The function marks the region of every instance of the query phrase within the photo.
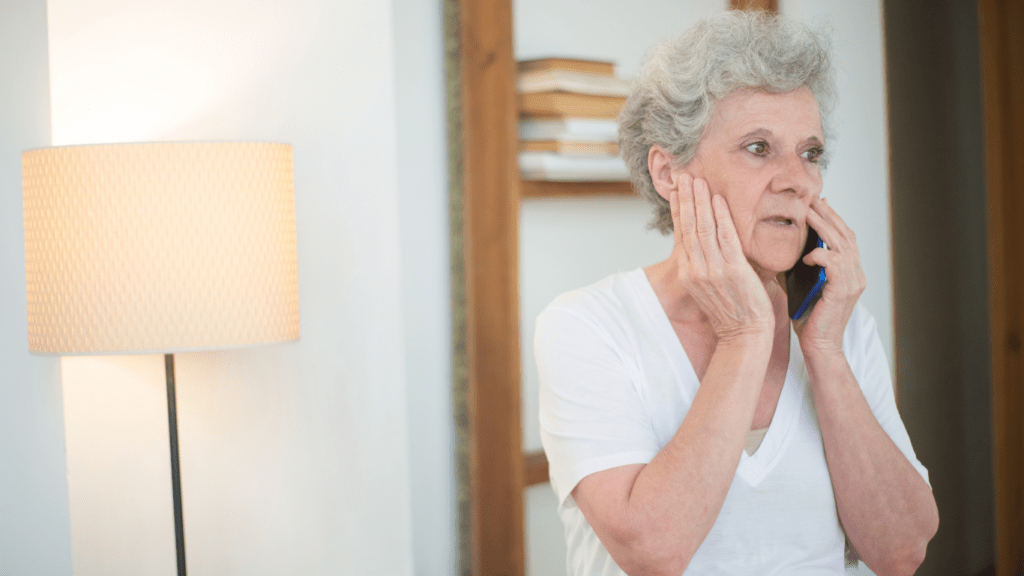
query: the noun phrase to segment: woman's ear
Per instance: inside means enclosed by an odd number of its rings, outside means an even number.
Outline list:
[[[676,189],[677,174],[673,169],[673,163],[674,157],[659,145],[654,145],[649,149],[648,160],[648,167],[652,182],[657,193],[667,201],[672,190]]]

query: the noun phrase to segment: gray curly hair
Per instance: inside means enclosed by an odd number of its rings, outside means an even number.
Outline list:
[[[807,85],[818,102],[824,137],[830,139],[830,116],[836,100],[836,89],[830,54],[831,42],[827,32],[812,30],[805,25],[763,12],[727,11],[702,21],[676,39],[660,42],[648,52],[618,119],[620,152],[628,167],[633,187],[641,197],[653,204],[655,213],[648,227],[669,235],[673,228],[669,204],[655,190],[648,167],[648,152],[653,145],[660,145],[674,157],[677,166],[683,166],[693,158],[700,140],[711,118],[716,102],[737,89],[750,88],[776,93],[787,92]],[[819,160],[823,167],[827,162],[827,153]]]

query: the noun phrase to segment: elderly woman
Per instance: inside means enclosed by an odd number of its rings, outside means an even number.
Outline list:
[[[535,346],[541,382],[541,431],[567,539],[569,574],[813,575],[842,574],[860,558],[879,575],[914,573],[939,522],[925,468],[917,460],[895,405],[889,370],[872,317],[856,302],[866,285],[853,232],[820,195],[835,88],[826,38],[803,26],[763,14],[729,12],[700,23],[676,41],[660,45],[647,57],[620,118],[620,143],[636,189],[655,206],[653,226],[675,238],[669,259],[558,297],[538,318]],[[784,273],[800,260],[824,268],[827,279],[820,299],[797,322],[789,320]],[[810,226],[826,243],[801,257]]]

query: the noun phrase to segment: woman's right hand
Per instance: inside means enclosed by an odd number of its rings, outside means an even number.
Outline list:
[[[673,252],[678,264],[679,279],[685,290],[695,301],[708,318],[719,341],[726,341],[752,335],[769,335],[773,333],[775,320],[772,305],[764,285],[745,257],[726,200],[720,195],[712,196],[705,180],[682,174],[670,196],[675,242]]]

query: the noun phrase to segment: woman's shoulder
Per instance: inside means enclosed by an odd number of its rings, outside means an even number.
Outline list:
[[[547,306],[542,314],[552,311],[559,311],[586,316],[616,314],[630,314],[636,307],[645,305],[646,292],[651,290],[643,269],[635,270],[613,274],[589,285],[560,294]]]
[[[642,325],[649,322],[652,303],[657,304],[657,300],[643,270],[637,269],[611,275],[597,282],[559,295],[542,311],[537,320],[537,330],[561,326],[567,328],[572,326],[602,333],[617,339],[628,333],[633,333]]]

